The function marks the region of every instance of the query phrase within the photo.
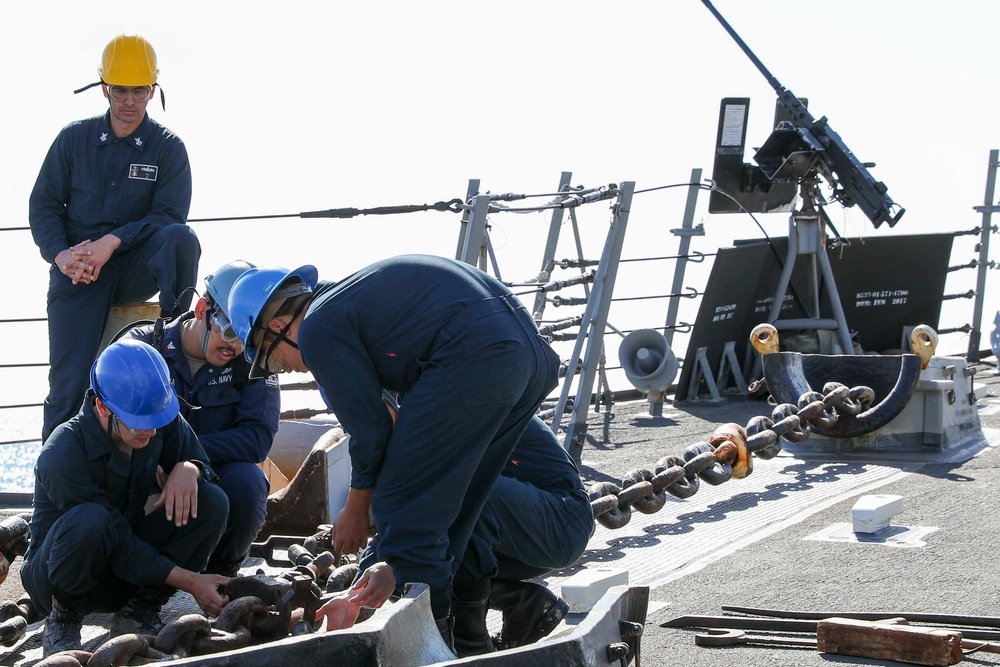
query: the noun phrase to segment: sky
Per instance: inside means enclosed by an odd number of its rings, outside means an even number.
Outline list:
[[[43,157],[58,130],[72,120],[102,113],[106,104],[97,87],[76,96],[71,91],[96,80],[102,47],[117,33],[140,33],[156,47],[167,108],[151,102],[149,113],[185,140],[194,176],[192,219],[287,214],[319,209],[431,203],[465,195],[470,178],[490,192],[552,193],[563,171],[573,172],[572,183],[589,187],[633,181],[637,190],[688,182],[693,168],[711,174],[720,98],[751,97],[748,144],[758,147],[770,133],[775,93],[700,0],[597,2],[593,0],[275,3],[219,2],[121,3],[40,0],[5,4],[0,22],[0,61],[6,66],[3,126],[8,128],[0,166],[0,226],[27,226],[27,199]],[[1000,147],[1000,74],[995,51],[1000,4],[991,1],[841,0],[835,3],[794,0],[715,0],[716,7],[781,83],[830,124],[907,212],[897,227],[875,229],[858,209],[827,209],[840,234],[857,239],[879,234],[919,234],[972,229],[981,225],[989,151]],[[236,257],[259,263],[319,266],[321,277],[338,278],[382,257],[411,251],[454,256],[458,235],[458,216],[438,213],[354,219],[191,222],[203,243],[201,275]],[[687,193],[675,188],[635,196],[623,257],[674,255]],[[43,317],[47,268],[26,232],[0,232],[8,250],[1,274],[9,287],[3,317]],[[549,216],[500,214],[490,216],[495,251],[505,280],[526,280],[539,269]],[[691,247],[706,253],[737,238],[758,238],[761,232],[747,216],[710,214],[703,194],[694,219],[707,230]],[[45,361],[44,324],[2,325],[0,363]],[[645,294],[668,292],[674,267],[654,262],[633,264],[620,272],[619,283]],[[579,211],[582,242],[591,257],[599,257],[611,216],[606,202]],[[972,301],[948,302],[942,328],[971,321]],[[769,236],[787,234],[787,214],[759,216]],[[953,265],[973,259],[975,238],[956,239]],[[643,304],[651,326],[662,326],[666,307],[663,301]],[[999,304],[994,286],[984,309],[985,342]],[[949,293],[974,287],[973,271],[949,277]],[[567,225],[557,257],[576,255]],[[691,285],[703,285],[707,265],[690,269]],[[963,353],[968,342],[958,334],[945,352]],[[0,391],[0,404],[12,400],[8,389]]]

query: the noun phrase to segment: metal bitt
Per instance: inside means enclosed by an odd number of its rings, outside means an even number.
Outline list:
[[[872,388],[874,400],[869,408],[848,418],[840,419],[829,427],[812,429],[818,434],[835,438],[851,438],[874,432],[890,423],[906,406],[916,390],[921,374],[921,359],[914,354],[874,356],[802,354],[791,352],[779,352],[762,355],[763,370],[768,389],[778,403],[797,404],[799,397],[808,392],[822,390],[827,382],[833,378],[850,387],[862,385]]]
[[[620,259],[635,183],[628,181],[621,184],[617,201],[613,208],[612,221],[577,338],[568,365],[566,378],[559,396],[552,425],[552,430],[558,434],[574,377],[580,373],[571,418],[566,428],[564,448],[579,462],[587,429],[587,415],[600,359],[603,353],[603,340]]]
[[[995,205],[994,200],[997,172],[1000,168],[1000,151],[993,149],[990,153],[984,207],[974,207],[976,211],[983,214],[981,236],[978,246],[979,252],[977,282],[974,306],[973,327],[969,337],[969,345],[966,358],[971,362],[978,362],[980,358],[980,345],[986,284],[986,274],[990,267],[989,260],[989,244],[992,231],[991,217],[993,212],[1000,212],[1000,205]]]

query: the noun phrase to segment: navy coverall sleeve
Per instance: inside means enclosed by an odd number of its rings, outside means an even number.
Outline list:
[[[29,200],[29,217],[32,236],[44,260],[50,264],[54,263],[56,256],[70,246],[67,237],[66,223],[67,215],[65,203],[68,201],[71,189],[71,170],[73,166],[69,134],[71,125],[60,133],[51,146],[45,158]]]
[[[280,410],[280,389],[277,376],[272,375],[264,379],[247,383],[240,391],[240,400],[236,408],[236,419],[230,426],[224,429],[199,435],[199,440],[213,463],[246,462],[261,463],[267,458],[276,433]]]
[[[351,488],[366,489],[375,485],[392,429],[392,419],[382,399],[381,386],[377,374],[350,316],[337,314],[334,308],[327,307],[323,313],[317,312],[304,319],[299,332],[299,344],[303,359],[321,387],[328,406],[350,434],[349,450],[352,467]]]
[[[162,585],[175,564],[159,552],[156,548],[137,537],[125,516],[110,501],[107,495],[91,476],[83,445],[76,447],[42,450],[36,465],[36,481],[44,490],[50,502],[61,514],[76,506],[86,503],[95,503],[105,508],[111,518],[119,547],[115,554],[116,574],[125,580],[137,585]]]
[[[160,465],[168,475],[178,463],[190,461],[201,464],[202,470],[201,482],[213,482],[217,480],[217,475],[209,465],[210,460],[198,437],[188,423],[182,416],[178,416],[173,422],[163,429],[164,435],[164,448],[160,460]]]

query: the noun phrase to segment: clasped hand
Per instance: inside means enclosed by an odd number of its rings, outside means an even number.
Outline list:
[[[85,240],[60,252],[55,259],[55,263],[61,272],[72,280],[74,285],[79,283],[88,284],[97,280],[103,267],[111,257],[121,243],[120,239],[112,234],[108,234],[95,241]]]

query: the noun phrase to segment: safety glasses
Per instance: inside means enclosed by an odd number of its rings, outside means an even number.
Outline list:
[[[139,103],[147,101],[152,96],[152,86],[144,86],[130,87],[114,85],[107,85],[109,97],[116,102],[124,102],[130,94],[134,101]]]
[[[211,327],[220,337],[226,344],[231,344],[240,342],[240,338],[236,333],[231,323],[222,311],[216,308],[211,315]]]
[[[157,429],[137,429],[129,427],[123,422],[113,413],[111,413],[112,425],[114,429],[118,432],[119,437],[121,437],[121,428],[127,431],[134,437],[135,437],[141,434],[154,434]]]

